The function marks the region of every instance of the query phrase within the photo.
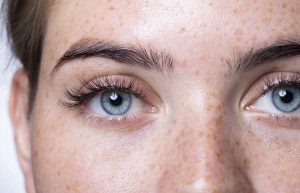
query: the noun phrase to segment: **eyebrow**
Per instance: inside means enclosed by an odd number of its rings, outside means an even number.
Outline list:
[[[269,46],[263,48],[257,49],[252,48],[252,49],[247,52],[243,53],[241,52],[237,54],[235,54],[235,57],[231,60],[226,60],[228,65],[229,70],[229,74],[235,73],[233,74],[249,71],[263,64],[265,64],[276,60],[298,56],[300,55],[300,41],[294,40],[282,40],[284,41],[279,41]]]
[[[95,39],[80,39],[67,50],[58,60],[51,73],[51,77],[54,74],[62,67],[70,61],[80,59],[86,59],[92,57],[99,57],[113,60],[127,65],[146,70],[154,70],[162,73],[169,72],[173,70],[173,60],[172,56],[168,53],[155,51],[151,46],[144,48],[140,45],[136,46],[132,44],[118,44],[111,42],[106,42]]]

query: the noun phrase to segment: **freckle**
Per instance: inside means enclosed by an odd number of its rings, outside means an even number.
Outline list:
[[[246,159],[244,159],[243,162],[243,166],[245,169],[249,169],[250,168],[249,163],[250,162]]]
[[[287,6],[286,2],[285,4],[284,2],[282,5],[282,8],[286,8]]]
[[[172,133],[172,129],[168,128],[167,130],[167,134],[170,135]]]
[[[239,52],[241,49],[239,45],[234,45],[233,48],[234,53],[235,52]]]
[[[69,42],[68,41],[67,37],[64,37],[63,41],[63,45],[64,43],[65,45]]]
[[[38,158],[38,154],[37,150],[34,150],[33,155],[35,158]]]
[[[214,92],[210,92],[209,95],[209,97],[213,98],[217,98],[219,96]]]
[[[150,169],[153,171],[156,167],[156,165],[152,163],[150,166]]]
[[[236,35],[243,35],[244,33],[245,32],[241,29],[236,29],[234,33]]]
[[[172,121],[175,126],[177,124],[177,120],[175,119],[172,120]]]
[[[220,57],[220,62],[223,63],[226,61],[224,57]]]
[[[113,6],[109,6],[108,9],[111,10],[115,10],[115,7]]]
[[[211,80],[208,76],[205,80],[208,85],[211,81]]]
[[[210,161],[207,161],[205,164],[205,168],[210,168],[211,164]]]
[[[153,154],[156,155],[158,154],[159,150],[158,149],[154,149]]]
[[[262,20],[262,22],[266,24],[270,24],[271,22],[271,18],[269,17],[263,17]]]
[[[223,123],[223,117],[221,116],[219,116],[216,121],[216,125],[219,126],[221,126]]]
[[[95,26],[91,26],[90,31],[94,31],[95,30]]]
[[[184,27],[182,27],[179,32],[182,33],[186,31],[186,28]]]
[[[66,187],[69,192],[71,189],[69,185],[66,186]]]
[[[202,138],[204,136],[203,132],[199,132],[198,135],[199,138]]]
[[[188,158],[188,157],[185,153],[183,156],[183,161],[186,162],[187,162]]]
[[[79,5],[79,2],[76,2],[76,7],[80,6]]]
[[[207,136],[208,139],[213,139],[213,137],[211,133],[208,133]]]
[[[111,35],[112,34],[114,33],[114,28],[110,28],[109,30]]]
[[[175,139],[176,144],[180,144],[178,142],[180,141],[181,135],[182,134],[178,135],[177,135]]]
[[[206,107],[207,112],[208,111],[211,111],[213,109],[213,105],[212,104],[208,104]]]
[[[196,70],[195,74],[194,74],[197,78],[199,76],[200,72],[199,70]]]

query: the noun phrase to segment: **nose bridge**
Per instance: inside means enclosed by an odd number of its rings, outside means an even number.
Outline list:
[[[209,106],[204,109],[211,108],[210,112],[204,113],[200,113],[201,116],[197,113],[190,111],[188,115],[190,121],[182,125],[175,141],[177,145],[175,167],[176,174],[177,192],[201,192],[227,193],[252,192],[250,183],[244,172],[239,166],[237,162],[238,157],[235,155],[233,147],[230,145],[231,135],[230,127],[226,126],[224,120],[224,113],[221,104],[215,107]]]
[[[186,190],[194,192],[214,192],[223,193],[231,192],[233,193],[238,192],[245,191],[244,187],[247,181],[246,177],[241,169],[237,163],[235,154],[233,149],[231,148],[229,140],[229,136],[224,135],[222,130],[224,128],[220,125],[209,128],[205,128],[209,131],[204,131],[199,138],[193,137],[192,139],[196,145],[190,147],[194,148],[189,151],[185,152],[189,155],[185,155],[190,158],[185,164],[190,165],[193,170],[189,171],[182,171],[185,172],[194,172],[194,179],[192,179],[190,184],[183,185],[183,190]]]

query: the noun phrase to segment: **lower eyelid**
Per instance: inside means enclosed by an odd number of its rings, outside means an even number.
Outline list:
[[[254,125],[258,124],[257,127],[265,127],[273,129],[299,129],[300,123],[300,113],[298,114],[293,114],[289,115],[283,114],[274,114],[262,112],[249,112],[245,113],[245,119],[250,125]]]
[[[139,129],[142,127],[151,123],[158,117],[156,116],[150,116],[145,114],[133,115],[122,116],[110,117],[100,117],[85,113],[84,115],[85,119],[88,123],[89,124],[96,128],[102,128],[116,130],[125,130],[129,131]]]

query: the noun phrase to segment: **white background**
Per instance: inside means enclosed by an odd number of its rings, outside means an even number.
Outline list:
[[[9,51],[7,43],[3,29],[4,29],[2,18],[2,15],[0,15],[0,193],[24,193],[24,184],[23,177],[21,173],[20,168],[18,164],[16,156],[12,130],[8,113],[8,104],[11,81],[12,75],[16,68],[16,62],[10,62],[11,53]],[[0,5],[2,4],[2,0],[0,0]]]

